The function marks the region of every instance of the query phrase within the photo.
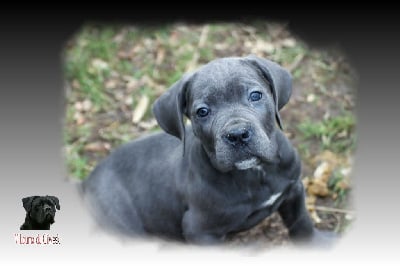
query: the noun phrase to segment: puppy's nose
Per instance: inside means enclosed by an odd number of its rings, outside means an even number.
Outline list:
[[[44,209],[44,211],[51,211],[51,207],[49,206],[45,206]]]
[[[251,139],[252,135],[252,131],[246,127],[235,127],[237,128],[230,129],[223,137],[226,142],[232,145],[243,144],[244,144],[248,143]]]

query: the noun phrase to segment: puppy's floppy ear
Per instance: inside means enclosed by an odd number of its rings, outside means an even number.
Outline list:
[[[60,209],[59,199],[57,197],[53,196],[46,196],[49,200],[53,202],[53,203],[57,209],[57,210],[61,210]]]
[[[31,210],[33,200],[39,197],[40,196],[29,196],[31,197],[26,197],[22,199],[24,210],[25,208],[26,212],[30,212]]]
[[[292,78],[290,73],[279,65],[269,60],[264,59],[253,55],[249,55],[244,59],[249,62],[259,70],[260,70],[264,78],[270,83],[275,104],[276,119],[280,128],[282,129],[282,125],[279,113],[279,111],[288,101],[291,95],[292,91]]]
[[[153,106],[153,112],[157,121],[163,130],[168,133],[184,141],[185,131],[183,116],[185,112],[186,104],[186,93],[188,84],[192,74],[185,74],[182,78],[175,83],[163,94],[156,100]]]

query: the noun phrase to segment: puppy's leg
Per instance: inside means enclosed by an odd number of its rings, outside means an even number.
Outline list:
[[[307,212],[305,204],[305,197],[304,188],[300,179],[294,186],[290,192],[288,197],[281,205],[278,210],[286,227],[288,228],[290,237],[294,240],[308,240],[313,237],[314,232],[314,228],[313,223]]]
[[[185,212],[182,222],[183,234],[186,241],[194,244],[203,245],[218,244],[223,241],[223,237],[218,235],[217,233],[213,232],[207,228],[207,218],[202,215],[200,211],[192,210],[194,209],[190,209]]]
[[[314,248],[331,248],[333,243],[337,240],[337,236],[335,233],[328,231],[321,231],[315,228],[311,219],[308,214],[305,204],[305,195],[303,186],[300,179],[295,185],[295,186],[290,193],[289,197],[282,203],[278,210],[285,224],[289,230],[289,235],[294,241],[303,243]]]

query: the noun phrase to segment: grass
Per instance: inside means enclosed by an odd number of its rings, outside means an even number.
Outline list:
[[[307,99],[307,95],[313,94],[315,100],[301,104],[292,97],[288,115],[294,117],[293,121],[301,121],[298,126],[293,126],[291,139],[296,145],[309,172],[303,172],[303,176],[310,176],[315,167],[308,161],[319,153],[328,150],[342,157],[352,156],[355,146],[355,119],[350,106],[344,107],[345,100],[341,92],[332,94],[336,87],[330,86],[340,75],[340,68],[343,64],[343,57],[339,64],[336,55],[308,47],[303,41],[294,38],[283,25],[257,21],[253,24],[221,23],[202,25],[193,25],[171,24],[159,26],[95,25],[86,25],[72,37],[65,47],[64,54],[64,73],[68,90],[64,126],[64,142],[67,171],[72,178],[85,179],[96,164],[113,149],[139,136],[159,129],[151,112],[151,103],[187,72],[215,58],[229,56],[245,56],[252,54],[271,59],[291,70],[294,80],[294,89],[300,98]],[[344,185],[349,179],[339,170],[346,166],[339,165],[332,173],[328,184],[330,192],[335,195],[336,206],[341,206],[345,203],[351,188]],[[144,96],[149,98],[149,103],[140,122],[135,125],[131,120],[140,100]],[[324,118],[324,108],[336,107],[335,116]]]
[[[321,145],[321,149],[328,149],[338,153],[342,153],[353,149],[355,145],[355,138],[353,133],[355,125],[355,120],[353,114],[345,114],[345,115],[333,117],[316,122],[306,121],[301,123],[298,127],[304,140],[311,139],[319,141]]]
[[[68,156],[67,157],[67,165],[69,169],[69,172],[73,175],[79,177],[88,175],[91,169],[90,165],[88,163],[88,159],[80,154],[80,150],[83,148],[79,145],[68,145],[70,146],[66,146]]]
[[[83,94],[91,100],[98,109],[106,109],[109,98],[105,92],[103,83],[110,74],[110,70],[108,64],[106,64],[104,60],[110,60],[115,49],[114,45],[106,38],[111,34],[109,30],[106,30],[105,33],[90,33],[83,30],[82,37],[77,44],[74,49],[69,50],[65,62],[65,74],[68,79],[73,79],[76,85],[81,89]],[[104,61],[103,65],[99,64]]]
[[[109,141],[113,144],[118,144],[132,138],[131,129],[120,125],[129,121],[131,112],[142,95],[147,95],[151,103],[166,89],[183,75],[196,56],[195,66],[205,63],[219,56],[229,56],[246,55],[257,51],[257,41],[271,44],[274,48],[270,55],[265,55],[284,65],[290,66],[299,55],[311,58],[317,73],[324,73],[319,79],[322,86],[327,76],[332,75],[332,65],[329,54],[311,51],[302,41],[295,40],[290,46],[280,45],[281,40],[269,32],[272,26],[258,20],[251,28],[247,25],[223,23],[203,26],[191,26],[174,25],[139,27],[92,25],[84,26],[71,40],[67,46],[64,55],[65,60],[64,69],[66,78],[72,88],[72,92],[67,99],[65,144],[69,145],[73,140],[75,147],[68,161],[68,169],[76,169],[70,172],[81,180],[88,172],[82,170],[82,165],[90,160],[84,150],[85,144],[92,140],[101,128],[103,132],[108,132],[107,125],[98,125],[95,120],[99,115],[108,114],[111,109],[120,114],[117,118],[119,134],[101,137],[105,141]],[[336,152],[343,152],[353,147],[354,140],[346,136],[341,139],[340,134],[352,132],[355,123],[351,113],[318,122],[305,121],[298,128],[305,140],[320,141],[322,149],[331,149]],[[85,112],[75,109],[74,103],[89,100],[94,107]],[[295,79],[303,77],[306,69],[298,66],[292,73]],[[76,112],[86,119],[84,125],[76,127]],[[127,90],[127,79],[133,80],[138,84]],[[149,107],[144,117],[145,121],[153,118]],[[206,41],[199,48],[199,41],[206,31]],[[307,142],[302,142],[299,149],[307,152]],[[124,106],[121,101],[130,97],[132,99],[128,105]],[[254,47],[242,48],[247,43],[255,43]],[[293,38],[285,32],[280,39]],[[164,52],[163,59],[157,62],[157,58]],[[111,88],[106,86],[114,81],[116,85]],[[225,45],[226,49],[217,49],[218,45]],[[267,53],[261,49],[260,53]],[[160,89],[155,89],[155,84]],[[145,81],[151,79],[151,83]]]
[[[335,203],[336,207],[344,207],[347,203],[348,195],[351,189],[350,182],[349,178],[342,173],[342,172],[338,170],[334,170],[328,182],[328,186],[335,199]]]
[[[251,25],[224,23],[205,25],[165,25],[161,26],[87,25],[74,35],[65,47],[64,56],[64,73],[68,88],[65,118],[64,142],[67,171],[72,178],[85,179],[97,163],[116,147],[146,133],[159,130],[151,111],[151,103],[174,83],[181,78],[184,73],[218,57],[254,54],[271,59],[291,69],[297,91],[305,99],[308,93],[315,94],[315,100],[306,104],[311,108],[303,108],[297,103],[292,106],[290,115],[295,116],[300,123],[298,127],[293,128],[292,140],[296,143],[309,172],[303,172],[303,176],[309,176],[315,168],[307,159],[315,157],[319,153],[328,150],[342,157],[351,156],[355,145],[355,120],[350,108],[343,108],[343,100],[340,93],[333,97],[331,84],[338,76],[340,69],[335,56],[329,53],[313,50],[301,41],[294,38],[285,28],[279,25],[258,21]],[[341,170],[349,165],[338,164],[331,174],[328,183],[329,190],[334,197],[335,207],[344,209],[350,192],[349,179]],[[136,124],[131,121],[141,97],[148,97],[149,103],[140,122]],[[339,109],[332,118],[324,118],[324,113],[319,111],[321,106],[329,108],[328,101],[335,101]],[[349,224],[341,217],[336,225],[343,226]],[[310,149],[312,145],[317,145],[318,150]],[[311,117],[307,121],[304,117]]]
[[[299,146],[300,153],[305,158],[312,158],[317,154],[322,153],[325,151],[333,152],[334,155],[324,159],[322,161],[330,162],[331,167],[326,185],[329,190],[329,194],[335,208],[344,209],[348,209],[349,201],[349,196],[351,191],[350,178],[348,174],[343,174],[343,170],[348,167],[347,163],[337,162],[344,157],[350,156],[354,150],[356,142],[354,133],[355,127],[355,118],[351,113],[343,112],[342,114],[319,121],[312,121],[308,120],[303,122],[298,126],[301,142]],[[335,231],[343,233],[348,229],[351,222],[346,215],[338,215],[336,218],[338,222],[335,227]],[[316,152],[310,152],[311,142],[319,144]],[[319,165],[321,160],[318,160]]]

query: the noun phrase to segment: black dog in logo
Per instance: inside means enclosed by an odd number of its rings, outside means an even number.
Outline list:
[[[60,211],[60,206],[58,197],[52,196],[30,196],[22,199],[23,205],[26,211],[26,216],[25,221],[23,225],[21,225],[20,230],[49,230],[51,225],[56,221],[54,220],[56,209]]]

